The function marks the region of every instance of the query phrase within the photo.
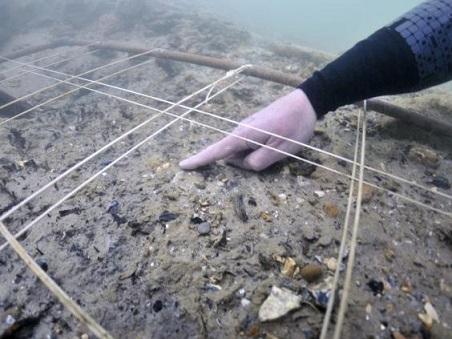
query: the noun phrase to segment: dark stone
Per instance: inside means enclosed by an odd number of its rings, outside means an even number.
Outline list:
[[[289,172],[294,176],[299,176],[310,177],[315,171],[317,167],[314,165],[305,162],[299,161],[295,161],[288,164]]]
[[[322,309],[326,309],[330,298],[331,298],[332,293],[331,290],[326,289],[324,290],[312,291],[311,293],[313,298],[316,305]]]
[[[439,188],[447,190],[451,188],[451,187],[450,183],[448,179],[442,176],[435,176],[431,183],[435,186]]]
[[[48,270],[48,264],[45,259],[39,258],[36,261],[36,263],[40,266],[43,271],[47,272]]]
[[[178,214],[167,211],[164,211],[159,217],[159,221],[163,223],[172,221],[178,218]]]
[[[256,202],[255,198],[251,197],[248,199],[248,204],[251,206],[255,207],[257,206],[257,202]]]
[[[234,211],[237,217],[243,222],[247,222],[248,220],[248,215],[247,215],[243,199],[243,195],[241,194],[237,194],[233,199],[233,205]]]
[[[206,222],[202,222],[204,223],[199,224],[197,228],[199,234],[202,235],[208,235],[210,233],[211,227],[210,223]]]
[[[79,215],[81,211],[81,209],[79,208],[72,208],[74,209],[61,210],[59,211],[59,215],[60,217],[64,217],[68,215],[75,214]]]
[[[158,313],[159,312],[163,309],[163,302],[161,300],[157,300],[153,305],[152,307],[154,311],[154,312]]]
[[[192,217],[190,220],[191,223],[194,224],[200,224],[204,222],[204,220],[199,217]]]
[[[382,294],[384,290],[384,286],[383,282],[372,279],[367,283],[367,285],[371,290],[375,296],[379,294]]]

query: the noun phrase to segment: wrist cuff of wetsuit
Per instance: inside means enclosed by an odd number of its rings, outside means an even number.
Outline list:
[[[385,27],[359,43],[321,70],[316,72],[298,87],[306,93],[319,119],[327,113],[336,109],[341,106],[355,103],[364,99],[382,95],[403,93],[415,89],[419,79],[415,57],[404,39],[393,28]]]

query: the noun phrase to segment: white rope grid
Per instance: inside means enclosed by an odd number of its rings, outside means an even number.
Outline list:
[[[350,184],[348,200],[346,213],[342,231],[339,253],[337,259],[337,266],[334,274],[333,285],[331,291],[331,295],[327,305],[327,309],[324,318],[321,332],[320,339],[327,339],[328,329],[333,311],[339,278],[343,260],[345,253],[352,206],[355,186],[355,180],[351,180]],[[357,168],[357,164],[359,148],[359,143],[361,120],[361,111],[358,110],[357,132],[356,135],[354,155],[354,162],[352,172],[352,176],[355,177]]]
[[[85,89],[91,90],[96,93],[104,94],[110,97],[125,101],[133,104],[159,112],[159,116],[162,114],[167,114],[176,118],[168,124],[151,135],[147,138],[141,142],[139,147],[155,136],[162,132],[177,121],[179,120],[188,121],[207,128],[215,130],[222,133],[230,135],[234,135],[233,133],[230,133],[205,124],[200,123],[190,119],[184,117],[191,112],[195,112],[209,115],[209,116],[217,118],[222,118],[222,120],[234,123],[240,125],[258,130],[258,129],[252,127],[242,123],[236,122],[230,119],[220,117],[214,114],[203,111],[196,109],[201,105],[212,99],[216,95],[220,94],[221,91],[212,96],[210,95],[212,90],[214,86],[210,87],[210,90],[205,99],[201,104],[196,106],[192,108],[181,104],[183,102],[175,103],[143,94],[127,90],[119,87],[106,84],[100,82],[87,79],[81,78],[77,76],[71,76],[71,79],[75,79],[87,81],[93,84],[97,84],[135,94],[144,97],[150,98],[158,101],[167,103],[173,105],[172,107],[168,108],[164,111],[162,111],[146,105],[106,93],[101,91],[90,89],[85,86],[81,86],[71,83],[67,80],[61,80],[53,78],[55,80],[73,85],[78,86],[77,90],[84,88]],[[375,170],[364,165],[365,135],[365,122],[364,120],[363,131],[363,139],[361,157],[361,162],[359,165],[357,162],[357,150],[355,150],[355,159],[351,160],[346,158],[341,159],[353,164],[352,176],[346,176],[353,180],[351,180],[351,187],[349,199],[349,203],[347,208],[346,221],[347,226],[347,217],[349,217],[349,210],[351,209],[351,205],[350,201],[352,200],[350,197],[353,191],[353,187],[355,180],[359,180],[359,186],[362,196],[362,185],[365,181],[363,179],[364,173],[364,169]],[[166,111],[177,106],[189,110],[180,116]],[[426,189],[432,193],[438,193],[428,188],[426,188],[414,182],[412,182],[406,179],[400,178],[402,181],[420,188]],[[354,234],[355,242],[356,244],[356,234],[359,223],[359,215],[356,215],[355,214],[354,230],[353,234]],[[267,146],[260,144],[239,136],[235,135],[237,137],[262,147],[266,147]],[[130,149],[130,150],[121,156],[121,159],[117,159],[116,163],[125,157],[136,149]],[[356,167],[360,167],[360,174],[359,179],[355,178]],[[382,171],[381,175],[382,174],[391,176],[396,179],[400,179],[398,177]],[[260,130],[262,132],[271,135],[279,137],[282,139],[288,139],[281,136],[274,135],[268,132]],[[323,151],[320,153],[331,155],[337,158],[343,158],[333,154],[328,154],[329,152]],[[347,274],[348,272],[348,268],[352,269],[353,261],[347,266]],[[97,176],[104,172],[106,170],[105,168],[97,173]],[[144,125],[140,124],[138,128],[138,126],[133,129],[135,131]],[[311,149],[318,150],[311,146],[302,144]],[[307,162],[306,160],[299,157],[296,157],[299,160]],[[452,198],[448,194],[442,194],[447,198]],[[388,190],[388,192],[397,196],[398,194]],[[344,308],[344,311],[341,312],[345,314],[345,307],[343,307],[341,302],[341,309]],[[231,85],[226,88],[227,89],[239,81],[236,81]],[[340,334],[340,328],[338,332],[337,327],[335,332]],[[280,152],[286,155],[294,157],[289,154],[285,154],[285,152]],[[433,209],[440,213],[444,211]],[[112,162],[107,169],[114,165]],[[96,178],[92,178],[85,186],[90,182]],[[137,67],[141,65],[139,64],[131,67]],[[289,141],[299,143],[294,140],[289,140]],[[339,260],[338,270],[341,265]],[[0,219],[0,220],[4,220],[4,215]],[[425,207],[432,209],[427,205],[424,206]],[[39,73],[35,73],[38,75],[43,75]],[[357,214],[358,214],[359,210],[357,207]],[[341,255],[341,249],[338,254]],[[344,175],[344,174],[340,172],[337,173]],[[49,70],[43,69],[46,71],[53,71]],[[320,164],[313,163],[312,164],[318,165]],[[360,193],[358,193],[358,197],[360,197]],[[347,285],[347,277],[346,279],[346,287]],[[30,67],[39,68],[32,66],[28,66]],[[423,205],[422,203],[416,202],[417,203]],[[45,214],[49,213],[46,210]],[[62,75],[68,75],[63,73],[62,73]],[[358,131],[359,129],[359,122],[358,124]],[[377,186],[370,184],[377,188]],[[401,198],[407,198],[402,196],[401,196]],[[450,216],[452,214],[445,214]],[[343,322],[343,315],[341,320]],[[276,149],[272,150],[280,151]],[[91,155],[89,159],[92,159]],[[349,264],[350,262],[350,256],[349,258]],[[272,149],[271,147],[267,147],[268,148]],[[78,191],[73,193],[74,194],[78,192]],[[329,169],[334,171],[334,169]],[[80,188],[81,190],[84,186]],[[335,339],[339,338],[337,336]],[[356,136],[359,137],[359,134]],[[89,71],[91,72],[95,70]],[[224,79],[222,78],[220,81]],[[345,300],[348,298],[344,298]],[[341,244],[342,247],[342,241]],[[335,274],[336,277],[336,271]]]
[[[150,54],[150,53],[156,49],[153,49],[125,58],[117,60],[107,64],[100,66],[85,72],[83,72],[77,75],[72,76],[66,81],[82,76],[92,73],[111,66],[143,56]],[[0,110],[9,106],[19,101],[24,100],[30,97],[35,95],[46,91],[60,85],[60,82],[47,86],[28,94],[20,97],[1,106],[0,105]],[[26,113],[28,110],[10,119],[5,120],[0,123],[1,125]],[[1,59],[14,62],[20,64],[22,63],[0,56],[0,60]],[[38,66],[32,66],[25,64],[24,65],[31,67],[35,67],[39,70]],[[49,72],[55,72],[49,69],[44,69]]]
[[[350,242],[350,248],[348,258],[345,278],[342,296],[338,312],[337,322],[335,327],[333,339],[340,339],[342,331],[346,310],[348,305],[350,289],[351,289],[351,282],[355,259],[357,243],[357,239],[360,223],[363,189],[366,144],[367,114],[367,101],[364,101],[361,148],[360,161],[361,166],[359,173],[358,192],[356,202],[355,218],[353,224],[352,236]],[[335,269],[340,271],[340,265]],[[351,204],[351,200],[349,200],[348,204]]]
[[[99,338],[112,339],[113,337],[73,300],[66,293],[33,259],[24,248],[9,231],[2,221],[0,224],[0,232],[7,241],[11,245],[18,256],[22,259],[25,264],[41,281],[55,296],[82,324],[86,325],[89,330]]]
[[[10,216],[16,211],[37,196],[55,184],[93,158],[111,147],[118,142],[139,129],[143,127],[159,116],[159,114],[146,120],[101,148],[97,151],[84,159],[44,186],[6,212],[0,217],[0,221],[3,221]],[[216,85],[220,82],[225,80],[243,71],[247,67],[242,67],[233,73],[229,73],[224,77],[206,86],[187,97],[169,107],[164,110],[157,109],[147,105],[139,104],[141,107],[155,111],[161,114],[168,114],[173,117],[183,119],[186,114],[181,116],[167,112],[171,109],[178,106],[182,103],[203,92],[210,88],[211,86]],[[47,210],[17,233],[15,237],[19,237],[29,229],[38,221],[48,213],[48,210]],[[194,108],[190,108],[187,114],[191,112],[196,108],[206,103],[213,98],[236,84],[239,81],[235,81],[224,89],[212,95]],[[104,93],[87,87],[81,87],[95,92],[104,94],[110,97],[133,103],[133,101]],[[101,174],[113,165],[118,161],[114,161],[98,172]],[[0,245],[0,251],[7,247],[7,243]],[[81,188],[77,190],[77,191],[84,187],[87,183],[83,183]],[[90,177],[89,182],[93,181]]]
[[[276,134],[239,122],[204,111],[196,109],[193,111],[241,126],[249,128],[302,146],[334,158],[345,161],[349,163],[357,163],[352,160],[298,141]],[[172,105],[175,103],[173,102],[116,86],[107,84],[98,80],[92,80],[78,76],[74,76],[61,72],[46,69],[41,67],[31,66],[32,67],[43,71],[47,71],[72,78],[84,81],[129,93]],[[441,196],[452,201],[452,196],[433,188],[428,187],[387,172],[369,166],[365,166],[365,169],[388,177],[418,188],[432,194]],[[369,183],[365,181],[365,183],[379,190],[385,191],[401,197],[408,201],[430,209],[436,212],[440,211],[440,213],[452,216],[452,213],[449,214],[439,209],[434,208],[429,205],[425,204],[391,191],[382,187]],[[341,172],[303,158],[300,159],[305,162],[343,176],[349,177],[349,176]],[[84,87],[66,80],[61,80],[44,74],[31,72],[40,76],[51,79],[74,86]],[[187,109],[191,107],[183,105],[180,106]],[[210,96],[208,92],[207,97]]]
[[[0,232],[27,266],[33,271],[44,284],[71,313],[91,330],[94,334],[100,338],[112,338],[112,336],[84,311],[57,285],[31,257],[15,238],[8,230],[4,224],[0,220]],[[107,169],[113,166],[118,162],[146,143],[154,137],[167,129],[184,116],[189,114],[192,110],[188,110],[181,115],[177,117],[155,132],[140,142],[116,159],[102,170],[98,172],[83,183],[70,193],[61,199],[52,207],[55,208],[61,204],[71,196],[93,181]],[[246,67],[241,67],[233,72],[229,72],[223,77],[200,90],[196,91],[178,102],[181,103],[190,99],[221,82],[238,74],[243,71]],[[241,80],[237,80],[210,96],[196,106],[199,107],[236,84]],[[49,208],[41,217],[43,217],[53,209]],[[172,107],[167,108],[167,110],[176,107],[177,104]]]

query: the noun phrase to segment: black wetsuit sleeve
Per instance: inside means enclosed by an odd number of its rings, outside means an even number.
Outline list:
[[[448,81],[452,78],[452,0],[431,0],[423,3],[404,15],[393,23],[379,30],[366,39],[360,42],[337,59],[321,70],[316,72],[298,87],[307,94],[319,118],[341,106],[354,103],[361,100],[382,95],[400,94],[419,90]]]

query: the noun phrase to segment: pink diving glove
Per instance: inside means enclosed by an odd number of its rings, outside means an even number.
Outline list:
[[[287,95],[275,101],[265,108],[242,121],[242,123],[275,134],[304,143],[308,142],[312,137],[317,119],[316,114],[308,98],[302,90],[297,89]],[[267,148],[261,147],[250,142],[229,135],[224,138],[185,160],[181,161],[179,165],[182,169],[191,170],[224,159],[228,163],[249,170],[260,171],[283,159],[287,156]],[[293,143],[243,126],[239,126],[231,133],[292,154],[301,151],[302,146]]]

